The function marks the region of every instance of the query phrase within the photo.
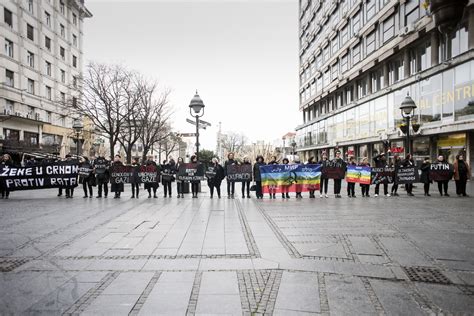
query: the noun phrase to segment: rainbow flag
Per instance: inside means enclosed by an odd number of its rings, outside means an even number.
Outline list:
[[[346,180],[347,182],[351,182],[363,184],[371,184],[371,167],[365,166],[361,166],[347,165],[346,176]]]
[[[267,165],[259,167],[261,175],[262,187],[264,193],[299,192],[305,192],[311,190],[319,190],[321,173],[321,166],[315,164],[309,165],[297,164],[287,165],[281,164],[283,165]]]

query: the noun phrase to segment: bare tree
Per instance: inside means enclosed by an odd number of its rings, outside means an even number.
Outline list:
[[[232,152],[238,154],[243,150],[247,142],[247,140],[246,136],[240,133],[230,132],[222,136],[221,141],[221,146],[226,154]]]
[[[175,135],[177,134],[172,132],[168,134],[168,136],[163,139],[159,142],[159,147],[160,153],[164,153],[166,160],[170,155],[170,154],[176,150],[182,142],[182,138],[177,135]]]

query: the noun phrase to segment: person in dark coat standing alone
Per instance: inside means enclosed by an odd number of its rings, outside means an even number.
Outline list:
[[[456,156],[456,160],[454,164],[454,176],[456,187],[456,192],[458,196],[464,196],[464,197],[468,196],[466,192],[466,186],[467,180],[471,178],[471,169],[469,165],[464,159],[464,154],[460,153],[462,154],[460,154]]]
[[[140,165],[138,161],[138,158],[134,158],[133,157],[131,166],[132,168],[132,174],[130,180],[131,184],[132,194],[131,198],[139,198],[139,190],[140,180],[138,174],[140,169]]]
[[[227,176],[227,167],[229,166],[238,164],[236,160],[234,160],[234,152],[233,154],[232,152],[228,154],[228,159],[224,164],[224,171],[226,178]],[[233,181],[229,181],[227,178],[227,194],[228,198],[234,198],[235,190],[235,182]]]
[[[125,191],[124,190],[124,184],[122,183],[111,183],[111,192],[114,192],[115,194],[114,198],[120,198],[121,192]],[[121,156],[117,154],[114,158],[114,162],[112,163],[112,167],[123,167],[124,165],[121,160]]]
[[[253,167],[253,173],[254,179],[256,186],[256,195],[257,199],[263,199],[262,184],[261,178],[260,167],[261,166],[265,165],[263,156],[259,155],[256,159],[256,162]]]
[[[213,198],[214,192],[215,188],[219,199],[221,198],[221,189],[220,189],[222,181],[224,178],[224,170],[222,166],[219,163],[217,158],[212,158],[212,164],[209,168],[214,174],[215,175],[211,177],[209,175],[207,180],[208,186],[210,189],[210,198]]]
[[[159,175],[157,175],[157,182],[149,183],[145,183],[144,186],[144,190],[145,188],[148,192],[148,198],[151,198],[151,192],[153,189],[153,197],[156,198],[157,198],[157,194],[156,193],[159,186]],[[154,157],[150,155],[149,157],[148,155],[148,159],[145,164],[147,165],[145,166],[155,166],[157,169],[159,174],[159,168],[152,158]]]
[[[430,185],[432,182],[429,175],[430,168],[431,164],[429,158],[430,157],[425,157],[425,158],[420,168],[421,171],[420,182],[424,184],[424,195],[427,196],[431,196],[429,193]]]

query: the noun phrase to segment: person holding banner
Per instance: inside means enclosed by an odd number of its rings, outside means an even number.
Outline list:
[[[338,178],[335,178],[333,179],[334,183],[334,193],[336,198],[341,198],[340,191],[341,193],[341,189],[342,179]],[[336,165],[344,165],[344,162],[342,158],[341,157],[341,152],[340,150],[336,150],[335,154],[336,156],[333,160],[332,162]]]
[[[92,198],[93,196],[93,187],[95,184],[95,177],[92,171],[92,167],[90,163],[88,158],[86,156],[82,156],[80,160],[79,169],[79,183],[82,183],[84,195],[83,198]]]
[[[375,165],[376,168],[383,168],[388,167],[387,160],[385,154],[386,153],[382,153],[373,158]],[[383,182],[383,186],[384,194],[385,196],[390,197],[390,195],[388,192],[388,178],[381,182]],[[379,196],[379,190],[380,182],[377,182],[375,186],[375,192],[374,196],[377,197]]]
[[[355,193],[355,182],[348,182],[347,185],[347,193],[349,198],[356,198]],[[347,163],[348,166],[356,166],[357,164],[353,156],[349,156],[349,159]]]
[[[396,174],[398,170],[402,164],[402,161],[400,156],[396,154],[395,156],[394,154],[394,160],[392,164],[392,165],[395,169],[395,174]],[[394,196],[399,196],[397,192],[398,190],[398,184],[397,177],[395,176],[391,190],[391,195]]]
[[[430,185],[432,182],[429,176],[431,163],[430,162],[429,157],[425,157],[425,158],[420,168],[421,171],[420,182],[424,184],[424,195],[427,196],[431,196],[429,193]]]
[[[120,182],[121,183],[117,183],[113,182],[115,183],[111,183],[111,192],[115,192],[114,199],[120,198],[121,194],[124,190],[124,183]],[[121,160],[121,157],[118,153],[114,158],[114,162],[112,163],[112,167],[124,167],[124,165]]]
[[[283,184],[281,185],[282,189],[282,199],[290,199],[289,192],[289,188],[291,185],[291,183],[287,184]],[[288,165],[289,163],[289,159],[287,158],[283,158],[282,163],[283,164]]]
[[[439,180],[441,181],[437,181],[438,185],[438,189],[441,196],[443,196],[443,192],[444,192],[444,196],[448,197],[450,196],[448,193],[448,188],[449,180]],[[442,164],[445,163],[445,160],[443,155],[439,155],[437,159],[436,163]]]
[[[153,189],[153,198],[157,198],[157,194],[156,193],[159,186],[159,177],[156,182],[145,183],[144,185],[144,189],[148,191],[148,198],[151,198],[151,192]],[[153,157],[152,155],[149,155],[145,164],[148,166],[152,165],[158,169],[158,167],[156,163],[154,162]]]
[[[407,155],[403,163],[402,164],[403,167],[412,167],[415,165],[411,154],[407,154]],[[413,192],[412,194],[413,187],[413,183],[406,183],[405,186],[406,191],[408,196],[414,196]]]
[[[370,184],[360,184],[361,189],[362,197],[370,197],[369,191],[370,189]],[[370,165],[367,157],[364,157],[359,165],[360,166],[366,167],[370,167]]]
[[[174,179],[173,172],[173,168],[170,163],[165,160],[164,159],[162,166],[161,165],[162,173],[162,182],[164,193],[164,197],[165,199],[168,195],[171,199],[172,195],[172,189],[171,184]]]
[[[70,186],[69,186],[65,188],[65,194],[66,192],[65,198],[73,198],[74,191],[74,187]],[[64,157],[66,158],[65,161],[70,162],[73,160],[71,154],[68,154]]]
[[[226,178],[227,176],[227,166],[231,165],[235,165],[238,164],[237,161],[234,160],[234,153],[230,152],[228,155],[228,159],[224,164],[224,170]],[[235,190],[235,182],[233,181],[229,181],[227,178],[227,195],[229,199],[232,198],[234,198]]]
[[[191,180],[192,198],[198,198],[199,185],[200,181],[198,180],[193,180],[192,182]],[[190,159],[190,163],[197,164],[198,164],[197,156],[196,155],[192,155]]]
[[[242,181],[241,191],[242,195],[242,198],[245,198],[245,191],[246,193],[246,197],[249,198],[250,198],[250,186],[251,180],[247,180],[249,181]],[[243,159],[243,165],[250,165],[251,167],[251,163],[249,159],[245,156]],[[246,187],[246,192],[245,190]],[[249,168],[251,168],[250,166]]]
[[[180,198],[184,198],[184,192],[183,194],[184,188],[184,181],[176,179],[177,187],[177,197]],[[184,163],[184,161],[182,157],[178,157],[177,160],[177,162],[174,168],[176,174],[180,168],[178,167]]]
[[[93,167],[96,178],[96,182],[98,186],[98,193],[97,198],[102,198],[102,192],[104,192],[104,198],[107,198],[108,192],[109,171],[108,170],[109,166],[109,162],[106,158],[102,156],[99,156],[94,160]]]
[[[4,154],[0,163],[0,165],[5,166],[12,167],[13,165],[13,163],[10,155],[8,154]],[[6,187],[2,187],[0,184],[0,188],[1,194],[2,199],[9,199],[10,192]]]
[[[320,189],[320,198],[324,197],[323,196],[323,191],[325,197],[328,198],[328,193],[327,195],[329,179],[325,177],[321,174]],[[328,157],[326,153],[323,153],[322,156],[322,160],[317,163],[320,164],[322,169],[328,164]]]
[[[212,168],[212,172],[210,172],[206,173],[208,186],[210,189],[210,198],[212,199],[214,194],[214,190],[215,188],[219,199],[221,198],[221,185],[222,181],[224,178],[224,171],[223,167],[219,164],[219,162],[217,158],[212,158],[212,166],[208,167],[210,171]]]
[[[256,162],[253,167],[253,174],[256,187],[256,195],[257,199],[263,199],[262,186],[261,178],[260,167],[261,166],[265,165],[263,156],[260,155],[256,157]]]
[[[139,198],[139,189],[140,181],[139,176],[138,174],[140,169],[140,165],[138,159],[136,157],[132,159],[132,163],[131,165],[132,169],[132,173],[130,179],[132,194],[131,198]]]
[[[270,185],[268,191],[269,189],[269,195],[270,199],[276,199],[276,194],[277,186],[275,185]],[[270,162],[267,164],[272,165],[278,164],[277,157],[275,156],[270,157],[272,158]]]
[[[316,163],[314,161],[314,157],[312,156],[310,157],[309,157],[307,162],[306,165],[316,165]],[[315,190],[310,188],[309,191],[309,198],[315,198]]]
[[[295,188],[296,198],[303,198],[302,195],[302,185],[298,183],[295,183]],[[298,155],[294,155],[293,165],[294,164],[301,164],[301,163],[300,159]]]
[[[456,192],[459,197],[464,196],[464,197],[468,196],[466,192],[466,188],[467,180],[470,179],[471,175],[471,169],[468,163],[464,160],[464,156],[462,152],[456,156],[456,159],[454,163],[454,176],[456,187]]]

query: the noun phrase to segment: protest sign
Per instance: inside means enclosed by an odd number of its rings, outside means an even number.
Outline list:
[[[348,165],[347,168],[346,177],[346,181],[348,182],[364,184],[370,184],[371,182],[371,167],[366,166],[362,166]]]
[[[229,181],[236,182],[241,182],[252,181],[252,165],[250,164],[237,165],[233,164],[235,165],[228,165],[227,168],[227,178]]]
[[[177,178],[178,180],[183,181],[199,181],[204,180],[206,179],[204,173],[204,165],[197,163],[182,163],[184,164],[180,164],[178,171]]]
[[[430,165],[429,175],[429,179],[435,181],[449,181],[453,176],[454,172],[454,168],[452,164],[446,163],[434,163]]]
[[[330,161],[326,161],[322,167],[322,171],[321,169],[323,179],[324,178],[331,179],[344,179],[345,177],[346,168],[346,164],[343,160],[339,160],[337,161],[334,160]]]
[[[140,166],[138,173],[139,184],[140,183],[158,183],[160,179],[159,176],[159,168],[155,165],[151,164],[149,165],[144,165]]]
[[[132,175],[133,171],[131,166],[119,165],[112,165],[109,170],[110,174],[110,183],[116,183],[114,184],[125,183],[130,183],[130,179]]]
[[[389,183],[393,183],[395,178],[395,168],[393,167],[372,167],[371,174],[371,184]]]
[[[412,183],[419,182],[419,178],[418,169],[419,168],[412,166],[408,167],[402,167],[398,168],[396,173],[397,183],[400,184],[408,184]]]
[[[321,174],[321,165],[304,165],[300,164],[288,165],[265,165],[259,166],[261,175],[262,187],[264,193],[299,192],[305,192],[311,190],[319,190]]]

